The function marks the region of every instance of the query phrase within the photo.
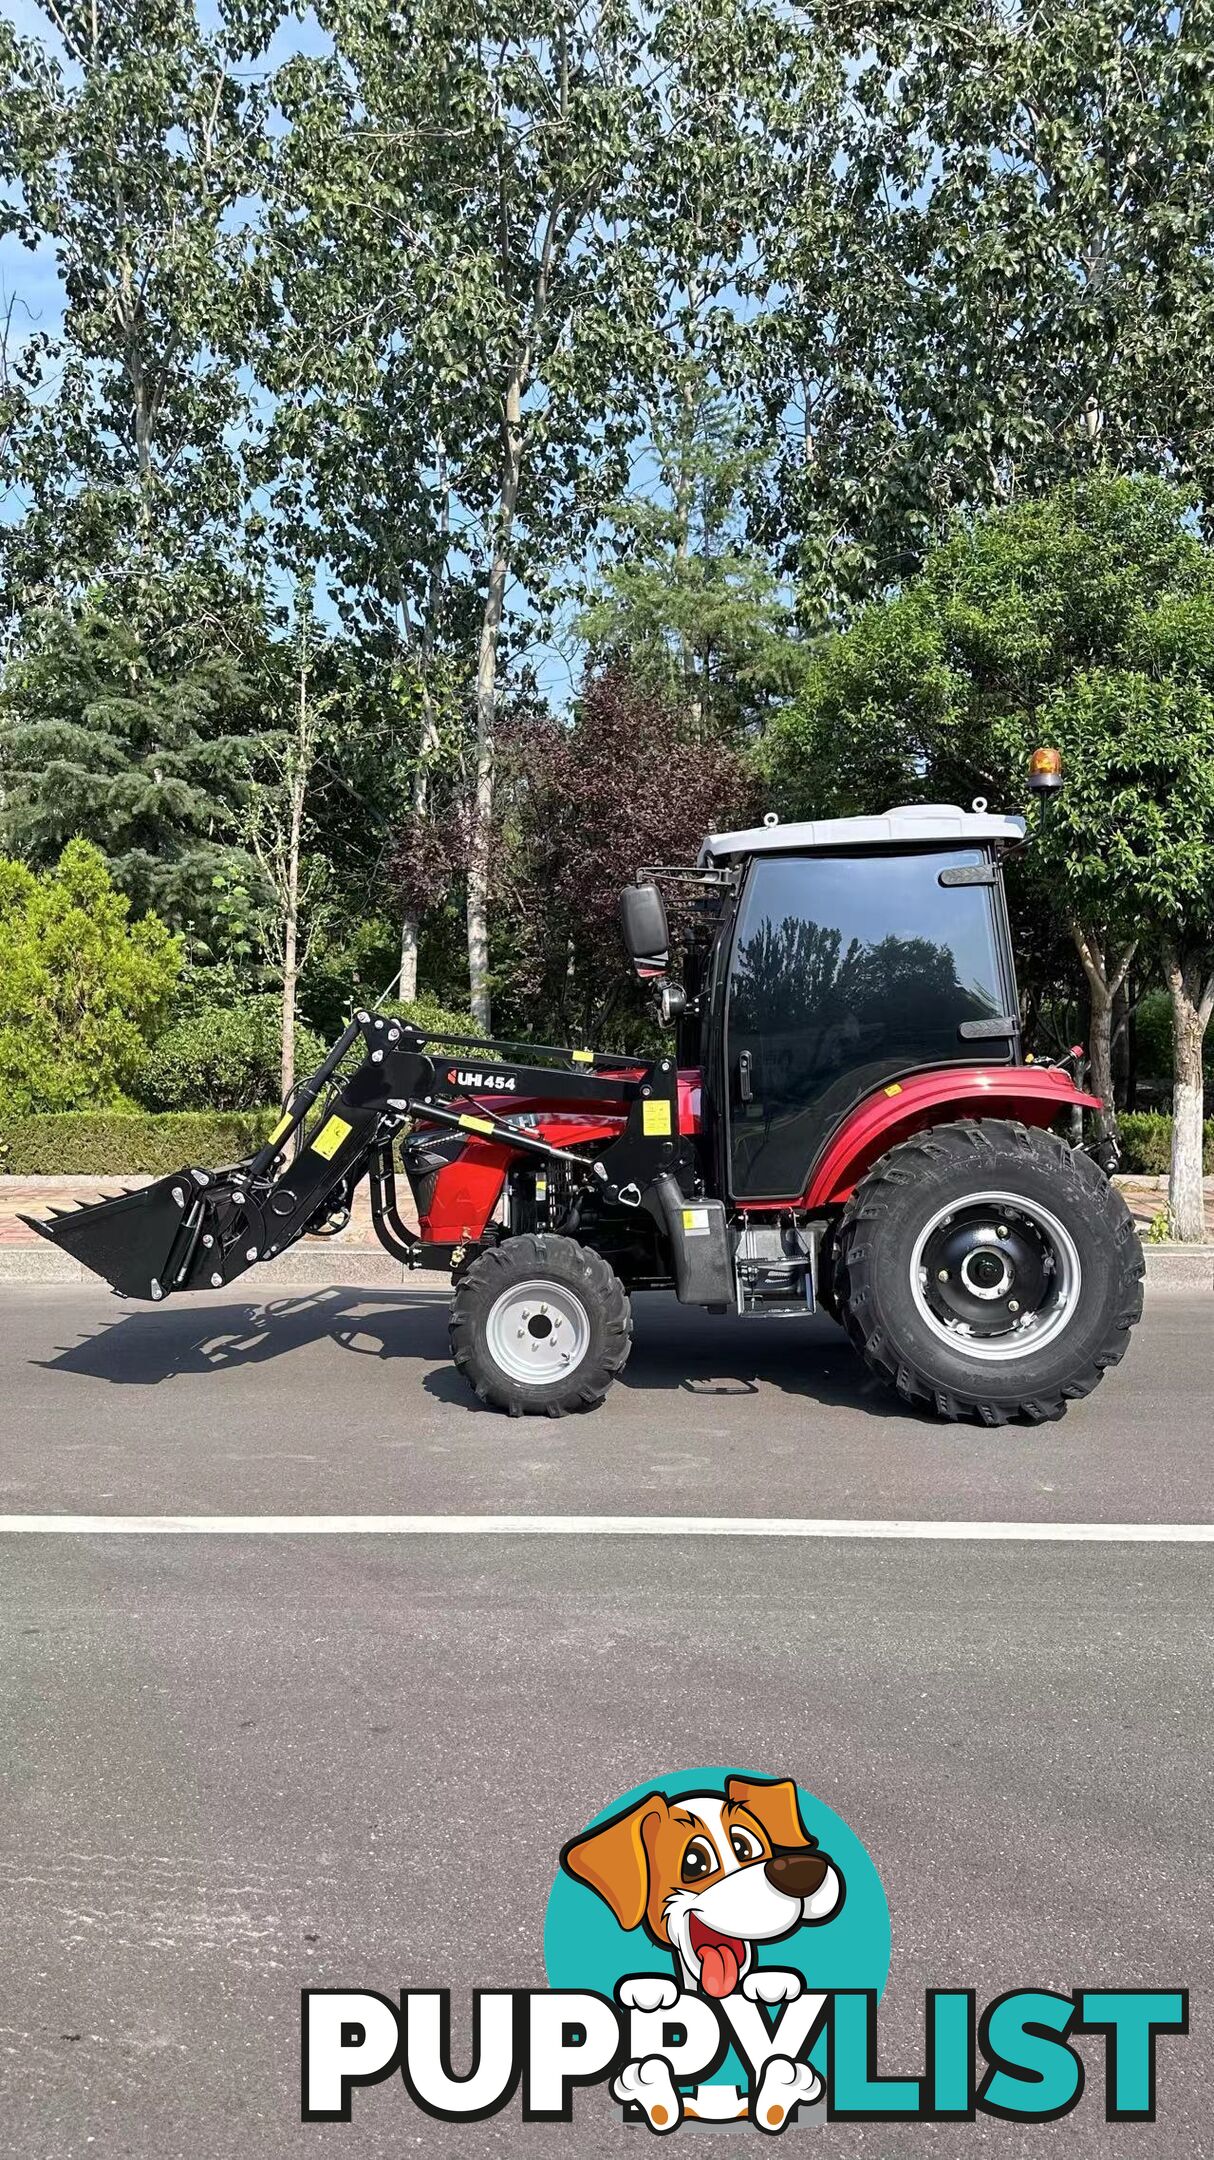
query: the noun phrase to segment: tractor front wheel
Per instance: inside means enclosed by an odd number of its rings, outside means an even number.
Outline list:
[[[838,1230],[834,1276],[842,1323],[871,1368],[908,1401],[929,1403],[945,1418],[973,1417],[992,1427],[1018,1417],[1034,1422],[1061,1416],[1069,1399],[1086,1395],[1122,1356],[1142,1308],[1143,1256],[1126,1204],[1090,1157],[1049,1132],[991,1119],[931,1128],[897,1147],[879,1161],[850,1198]]]
[[[569,1238],[550,1234],[518,1235],[482,1254],[456,1285],[449,1337],[453,1361],[481,1400],[512,1415],[543,1414],[554,1417],[596,1408],[625,1364],[631,1347],[632,1325],[629,1300],[619,1279],[601,1255]]]

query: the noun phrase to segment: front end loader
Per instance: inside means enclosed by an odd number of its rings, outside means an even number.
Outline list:
[[[252,1158],[226,1168],[194,1169],[33,1226],[126,1295],[156,1302],[188,1290],[222,1289],[310,1232],[338,1227],[365,1177],[378,1240],[406,1266],[451,1267],[451,1354],[479,1397],[503,1411],[557,1416],[597,1405],[629,1356],[632,1295],[655,1288],[717,1312],[801,1320],[820,1307],[839,1320],[869,1367],[910,1403],[989,1424],[1056,1417],[1122,1356],[1142,1304],[1142,1253],[1131,1217],[1108,1177],[1108,1141],[1079,1146],[1056,1128],[1102,1106],[1068,1065],[1039,1064],[1024,1054],[1000,861],[1025,838],[1022,820],[944,805],[709,836],[694,866],[639,875],[620,901],[624,936],[636,976],[653,984],[671,1048],[648,1061],[581,1049],[430,1035],[400,1020],[360,1010]],[[693,925],[682,982],[671,979],[663,885],[678,887]],[[397,1206],[397,1160],[411,1186],[420,1228],[409,1229]]]

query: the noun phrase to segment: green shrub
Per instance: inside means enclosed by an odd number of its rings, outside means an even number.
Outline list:
[[[409,1003],[388,999],[380,1010],[408,1021],[430,1034],[455,1034],[479,1037],[481,1032],[474,1022],[469,1011],[445,1007],[433,998],[424,995]]]
[[[207,997],[204,977],[192,987],[188,1002],[158,1039],[144,1065],[138,1085],[139,1100],[149,1111],[243,1110],[278,1098],[281,1066],[281,1006],[275,994],[237,996],[222,1000]],[[407,1019],[425,1030],[437,1033],[476,1034],[469,1013],[445,1008],[432,999],[422,998],[407,1005],[388,1000],[381,1011]],[[296,1028],[295,1071],[299,1079],[318,1066],[330,1044],[302,1022]],[[355,1048],[346,1063],[356,1065],[361,1053]]]
[[[1153,990],[1145,994],[1139,1003],[1135,1018],[1137,1071],[1144,1081],[1171,1081],[1173,1074],[1172,1018],[1170,997],[1166,990]],[[1205,1039],[1203,1059],[1207,1084],[1214,1080],[1214,1030],[1210,1030]]]
[[[81,840],[71,841],[54,868],[37,875],[21,863],[0,859],[0,1100],[10,1112],[57,1112],[120,1102],[139,1086],[147,1046],[173,991],[181,963],[180,944],[153,914],[131,923],[128,900],[115,889],[100,851]]]
[[[1172,1120],[1170,1115],[1158,1112],[1142,1113],[1122,1113],[1118,1120],[1118,1132],[1122,1153],[1120,1169],[1128,1173],[1167,1175],[1170,1167]],[[1206,1175],[1214,1174],[1214,1120],[1207,1120],[1204,1127],[1203,1163]]]
[[[20,1116],[0,1115],[0,1173],[13,1176],[64,1175],[100,1176],[135,1173],[165,1174],[190,1165],[211,1168],[242,1160],[258,1149],[279,1117],[276,1107],[233,1113],[190,1113],[155,1116],[102,1111]]]
[[[139,1098],[150,1111],[244,1110],[278,1099],[280,1090],[281,1048],[281,1012],[278,997],[270,994],[240,998],[224,1003],[197,1000],[165,1029],[148,1056],[139,1084]],[[302,1077],[319,1063],[327,1046],[304,1025],[296,1026],[296,1074]]]

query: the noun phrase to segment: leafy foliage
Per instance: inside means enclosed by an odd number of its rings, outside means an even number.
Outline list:
[[[510,925],[497,953],[499,984],[510,1011],[522,1010],[562,1038],[588,1040],[609,989],[625,980],[616,911],[620,889],[642,864],[691,862],[705,833],[744,810],[747,790],[741,763],[727,747],[690,737],[672,708],[616,672],[591,679],[574,725],[524,729],[511,746],[498,859],[499,895]]]
[[[764,556],[747,541],[739,497],[755,457],[733,439],[728,410],[709,397],[687,413],[677,438],[661,447],[662,478],[669,499],[620,505],[612,515],[606,568],[580,620],[580,630],[598,664],[620,667],[680,708],[690,729],[707,736],[738,738],[795,685],[803,670],[803,649],[792,637],[791,605]]]
[[[1040,502],[1031,500],[958,524],[896,596],[867,606],[847,629],[824,640],[809,669],[805,688],[772,723],[759,760],[784,815],[824,815],[882,808],[894,800],[971,797],[976,789],[1003,803],[1021,796],[1026,752],[1058,718],[1058,698],[1084,672],[1112,666],[1154,679],[1166,675],[1214,681],[1214,567],[1191,523],[1182,494],[1160,482],[1102,477],[1070,483]]]
[[[21,606],[82,588],[130,557],[216,562],[250,516],[239,447],[250,417],[249,385],[240,373],[259,301],[246,228],[265,168],[265,94],[243,62],[269,32],[273,10],[224,10],[219,29],[203,31],[192,0],[119,0],[102,8],[67,0],[50,11],[56,35],[43,41],[0,23],[0,65],[7,93],[0,131],[0,171],[7,186],[0,227],[54,254],[67,294],[62,327],[28,335],[7,378],[12,422],[5,441],[3,472],[26,512],[4,535],[8,596]]]
[[[282,1040],[282,1006],[277,995],[269,994],[197,1004],[165,1028],[148,1056],[137,1088],[140,1101],[153,1111],[244,1110],[279,1101]],[[310,1071],[318,1065],[327,1045],[307,1028],[296,1027],[296,1050],[299,1071]]]
[[[56,1111],[121,1102],[137,1085],[146,1054],[146,1040],[163,1016],[180,968],[180,946],[158,919],[149,915],[131,923],[128,901],[115,890],[99,851],[77,839],[67,846],[55,868],[38,875],[19,863],[0,859],[0,1096],[9,1112]]]
[[[238,844],[240,808],[250,761],[265,740],[256,734],[258,695],[250,654],[213,620],[192,624],[134,620],[114,594],[98,591],[80,606],[41,610],[26,618],[21,645],[8,662],[0,694],[0,775],[5,783],[0,828],[6,846],[37,865],[53,861],[68,838],[83,835],[103,853],[115,881],[139,908],[153,907],[175,927],[213,931],[226,893],[256,871]]]
[[[1214,442],[1205,368],[1212,332],[1208,266],[1214,235],[1214,111],[1208,95],[1208,21],[1202,9],[1141,9],[1117,0],[1048,0],[1028,11],[985,0],[962,8],[953,0],[903,0],[855,22],[855,54],[836,142],[833,191],[807,166],[804,206],[787,217],[773,245],[782,298],[764,332],[772,412],[782,415],[783,447],[767,531],[773,545],[783,540],[813,591],[863,598],[914,572],[956,512],[1006,504],[1088,471],[1169,472],[1214,504]]]
[[[1119,1121],[1119,1138],[1122,1150],[1121,1167],[1123,1172],[1147,1175],[1166,1175],[1170,1168],[1173,1144],[1173,1118],[1158,1112],[1125,1113]],[[1214,1175],[1214,1120],[1207,1120],[1204,1126],[1203,1167],[1206,1176]]]
[[[188,1165],[220,1165],[245,1160],[263,1144],[279,1115],[276,1107],[242,1113],[187,1113],[158,1116],[117,1111],[83,1111],[42,1115],[16,1115],[0,1110],[0,1173],[18,1176],[51,1175],[103,1176],[128,1174],[169,1175]]]

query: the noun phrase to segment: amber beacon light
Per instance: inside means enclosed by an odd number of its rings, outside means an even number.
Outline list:
[[[1063,779],[1061,752],[1054,747],[1040,747],[1033,750],[1029,760],[1028,784],[1031,791],[1043,797],[1052,794],[1061,788]]]

